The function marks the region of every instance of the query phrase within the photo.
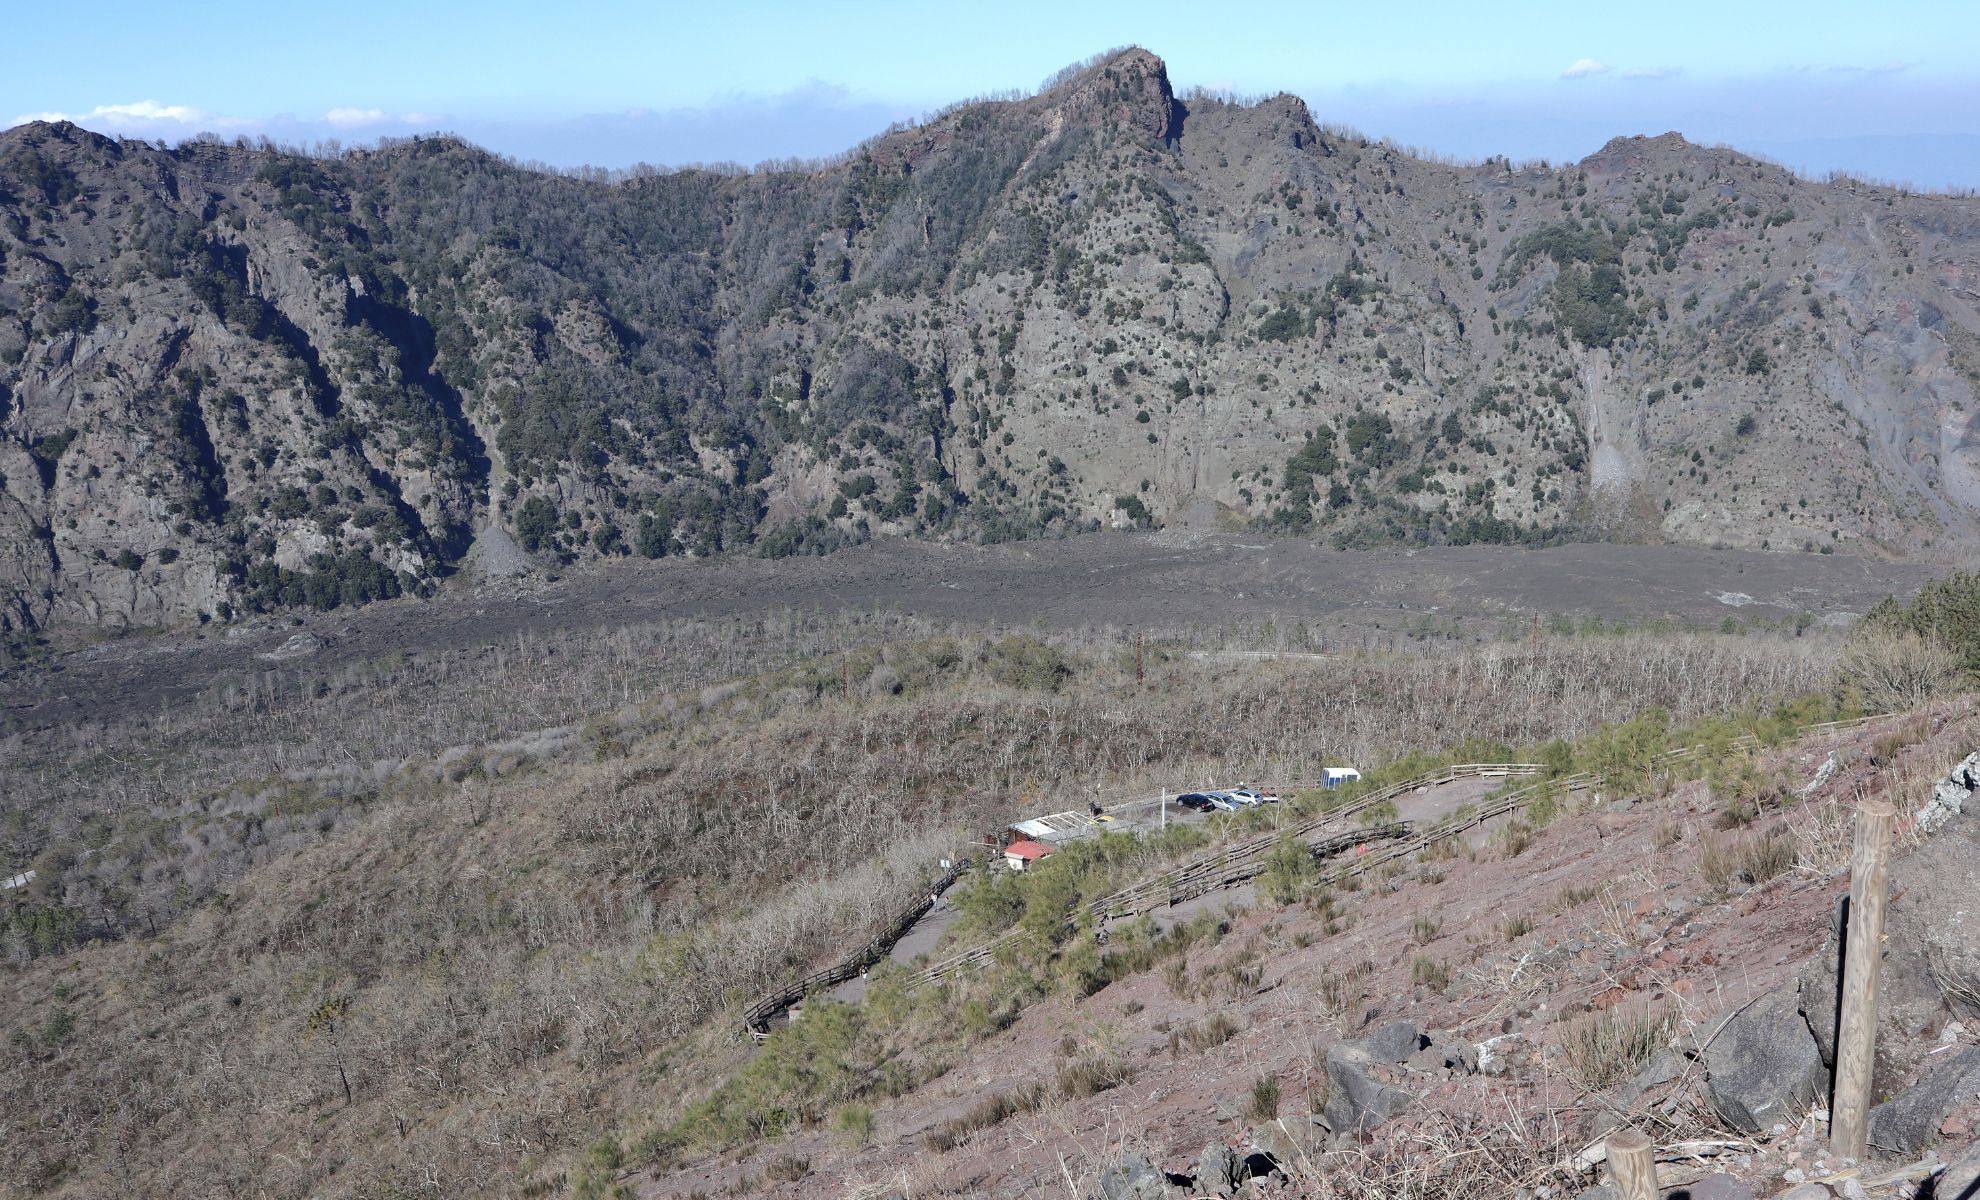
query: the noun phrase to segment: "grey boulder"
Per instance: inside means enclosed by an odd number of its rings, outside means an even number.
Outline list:
[[[1327,1127],[1337,1134],[1355,1134],[1372,1129],[1404,1111],[1414,1101],[1414,1096],[1403,1089],[1378,1081],[1368,1072],[1374,1061],[1366,1049],[1354,1043],[1342,1042],[1328,1047],[1326,1063],[1329,1085],[1328,1096],[1322,1115]]]
[[[1220,1143],[1212,1143],[1205,1147],[1197,1162],[1193,1191],[1202,1195],[1221,1197],[1233,1197],[1245,1181],[1244,1163],[1231,1148]]]
[[[1936,1182],[1934,1194],[1939,1200],[1980,1200],[1980,1144],[1968,1149],[1958,1158],[1954,1160]]]
[[[1144,1157],[1130,1154],[1104,1169],[1098,1174],[1097,1189],[1103,1200],[1167,1200],[1172,1194],[1166,1175]]]
[[[1808,1024],[1801,1012],[1797,985],[1790,982],[1731,1015],[1710,1035],[1703,1054],[1709,1099],[1721,1117],[1740,1131],[1754,1133],[1783,1121],[1792,1124],[1812,1105],[1827,1094],[1828,1072]]]
[[[1428,1043],[1414,1025],[1406,1021],[1395,1021],[1379,1029],[1367,1038],[1363,1044],[1371,1059],[1376,1062],[1391,1064],[1404,1062]]]
[[[1871,1109],[1868,1138],[1873,1148],[1912,1154],[1921,1152],[1938,1139],[1940,1124],[1953,1109],[1980,1097],[1980,1046],[1933,1057],[1912,1086],[1890,1100]]]

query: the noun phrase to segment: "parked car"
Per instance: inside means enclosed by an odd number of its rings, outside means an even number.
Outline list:
[[[1262,793],[1254,789],[1242,788],[1230,789],[1230,794],[1243,799],[1250,805],[1272,804],[1281,802],[1278,795]]]
[[[1259,794],[1248,789],[1242,788],[1220,790],[1218,794],[1227,798],[1235,805],[1240,808],[1258,807],[1263,802]]]
[[[1187,792],[1176,797],[1176,802],[1183,807],[1192,811],[1206,812],[1214,810],[1218,807],[1209,795],[1199,792]]]
[[[1233,812],[1238,811],[1247,806],[1227,791],[1217,790],[1205,793],[1215,808],[1220,811]]]

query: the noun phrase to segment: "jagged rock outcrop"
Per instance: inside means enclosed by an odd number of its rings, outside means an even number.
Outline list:
[[[1564,169],[1434,163],[1322,127],[1294,96],[1245,105],[1174,93],[1159,57],[1131,48],[1070,71],[1033,97],[965,104],[815,169],[550,177],[445,138],[418,139],[323,159],[212,141],[165,149],[35,122],[0,134],[0,628],[167,623],[295,604],[348,604],[426,589],[461,567],[479,532],[491,575],[516,570],[508,544],[543,566],[633,555],[814,552],[884,533],[999,539],[1081,528],[1267,522],[1347,543],[1608,537],[1948,557],[1979,544],[1980,202],[1806,179],[1675,135],[1620,140]]]

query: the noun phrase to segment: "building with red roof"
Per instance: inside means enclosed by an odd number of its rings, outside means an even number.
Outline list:
[[[1054,848],[1029,839],[1020,839],[1005,846],[1003,852],[1007,865],[1013,870],[1022,870],[1054,852]]]

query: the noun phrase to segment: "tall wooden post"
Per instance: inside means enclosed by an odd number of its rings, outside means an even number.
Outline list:
[[[1887,897],[1890,848],[1896,813],[1889,800],[1874,798],[1864,801],[1858,810],[1844,954],[1841,1007],[1831,1125],[1832,1152],[1861,1161],[1867,1152],[1867,1119],[1872,1097],[1882,938]]]
[[[1625,1129],[1612,1134],[1606,1139],[1607,1159],[1614,1189],[1620,1200],[1659,1200],[1652,1140],[1638,1129]]]

